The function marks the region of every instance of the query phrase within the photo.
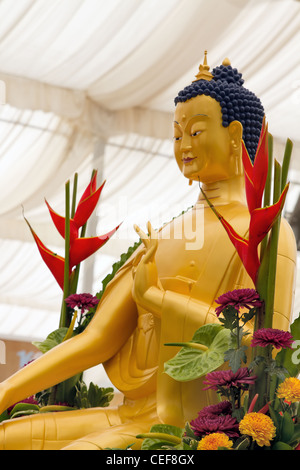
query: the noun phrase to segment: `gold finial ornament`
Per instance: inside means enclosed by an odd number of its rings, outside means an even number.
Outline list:
[[[210,68],[207,64],[207,51],[205,51],[204,54],[204,59],[203,64],[200,65],[198,74],[196,76],[196,80],[194,80],[194,82],[203,79],[201,80],[205,80],[209,81],[212,80],[213,76],[209,71]]]
[[[225,58],[222,63],[222,65],[227,66],[231,65],[231,63],[229,59],[227,58]]]

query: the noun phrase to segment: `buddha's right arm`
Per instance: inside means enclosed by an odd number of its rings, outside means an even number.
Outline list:
[[[61,382],[72,376],[98,364],[106,361],[115,355],[130,336],[136,327],[137,319],[136,306],[131,296],[132,280],[131,268],[124,271],[113,284],[108,293],[100,304],[93,319],[84,332],[59,345],[43,355],[16,373],[0,384],[0,414],[11,405],[36,393]]]

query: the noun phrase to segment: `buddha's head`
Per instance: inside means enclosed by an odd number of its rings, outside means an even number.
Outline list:
[[[264,115],[264,109],[259,99],[251,92],[242,86],[244,82],[240,73],[232,67],[227,59],[210,73],[205,54],[204,64],[200,66],[199,73],[196,80],[182,90],[175,99],[176,105],[174,123],[174,151],[177,162],[182,173],[190,180],[199,180],[206,183],[223,180],[242,174],[241,151],[242,139],[243,139],[251,159],[254,159]]]

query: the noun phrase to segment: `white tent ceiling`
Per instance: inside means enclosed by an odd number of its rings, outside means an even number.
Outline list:
[[[172,156],[172,126],[173,100],[179,90],[192,81],[207,49],[210,67],[218,66],[227,55],[243,75],[245,85],[260,97],[265,107],[270,131],[274,137],[276,156],[281,159],[286,138],[291,138],[295,144],[290,178],[292,183],[287,206],[289,212],[293,210],[299,194],[300,146],[300,2],[295,0],[20,0],[0,0],[0,79],[6,83],[6,104],[0,108],[0,337],[41,339],[58,326],[61,292],[40,258],[22,214],[22,210],[45,244],[58,250],[62,249],[62,241],[57,237],[44,202],[45,197],[57,212],[63,213],[64,184],[77,170],[79,174],[79,193],[86,186],[93,168],[98,168],[99,180],[107,179],[97,214],[90,227],[91,235],[104,233],[123,220],[122,230],[94,257],[94,266],[87,260],[81,283],[82,290],[94,293],[101,289],[101,280],[111,269],[111,265],[137,238],[131,225],[135,222],[143,226],[149,218],[156,227],[191,205],[197,197],[197,187],[189,187],[179,172]]]

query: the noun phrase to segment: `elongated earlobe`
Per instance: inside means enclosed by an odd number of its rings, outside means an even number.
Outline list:
[[[230,137],[230,140],[233,151],[235,151],[241,148],[242,139],[243,133],[243,128],[242,124],[238,121],[232,121],[229,126],[228,128]]]

